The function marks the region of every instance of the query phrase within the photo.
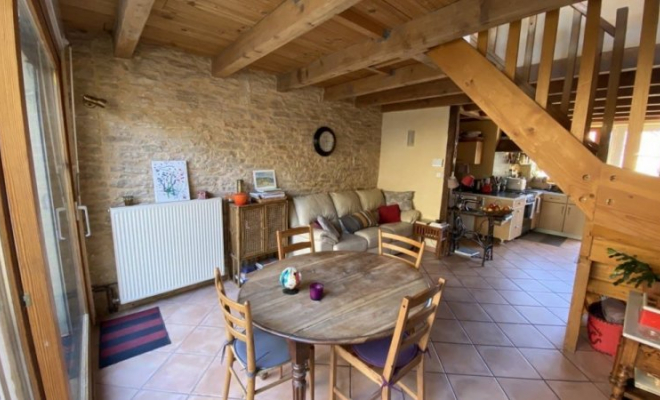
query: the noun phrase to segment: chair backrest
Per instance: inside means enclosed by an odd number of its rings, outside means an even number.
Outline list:
[[[311,226],[304,226],[300,227],[294,228],[282,231],[277,231],[278,259],[283,260],[288,253],[309,248],[311,253],[315,253],[313,230]],[[299,235],[309,235],[309,241],[298,242],[296,243],[290,243],[290,238]]]
[[[416,241],[407,237],[385,232],[379,229],[379,235],[378,239],[379,247],[379,254],[398,259],[418,269],[420,267],[425,247],[425,243]],[[405,243],[411,245],[413,249],[407,249],[395,243],[397,242]],[[389,239],[394,241],[392,242],[385,242],[384,239]],[[410,259],[399,255],[400,254],[411,257]],[[388,250],[392,253],[387,253],[383,250]]]
[[[413,296],[406,296],[402,301],[386,362],[383,371],[383,376],[389,383],[395,372],[401,377],[417,365],[427,350],[430,335],[445,283],[445,279],[439,278],[438,284]],[[396,369],[399,352],[411,346],[417,346],[419,351],[417,356],[406,366]]]
[[[215,273],[215,285],[221,309],[224,317],[227,337],[227,342],[232,343],[236,340],[242,341],[246,343],[247,355],[247,371],[253,373],[256,371],[255,349],[254,345],[252,320],[249,302],[242,304],[234,301],[227,296],[223,284],[220,270],[216,268]]]

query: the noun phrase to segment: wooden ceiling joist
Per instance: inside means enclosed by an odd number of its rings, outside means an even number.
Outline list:
[[[575,3],[577,0],[550,0],[542,1],[512,0],[505,2],[497,0],[459,0],[435,11],[393,28],[387,38],[377,41],[369,39],[322,57],[304,67],[279,76],[278,81],[278,90],[285,91],[318,83],[344,74],[362,69],[395,58],[410,58],[425,51],[430,47],[451,41],[480,30],[486,29],[528,16],[544,12]]]
[[[250,29],[242,34],[237,40],[227,47],[213,59],[212,68],[212,75],[219,77],[226,77],[247,66],[281,47],[359,2],[359,0],[300,0],[298,1],[285,1]]]
[[[353,9],[349,9],[338,14],[334,19],[342,25],[373,39],[379,39],[384,37],[387,32],[387,28],[375,21],[365,16]]]
[[[114,35],[114,56],[122,58],[131,58],[139,41],[152,9],[155,0],[119,0]]]
[[[423,64],[417,64],[399,68],[392,71],[390,75],[386,76],[376,75],[325,88],[324,93],[324,100],[329,101],[340,100],[410,85],[437,80],[446,76],[438,69],[429,67]]]
[[[391,104],[386,104],[381,107],[381,112],[388,112],[412,110],[439,107],[444,107],[456,105],[461,105],[471,103],[471,99],[467,95],[461,94],[453,95],[406,102]]]
[[[418,100],[443,96],[461,94],[460,88],[448,78],[431,82],[418,84],[396,89],[389,90],[358,97],[354,100],[357,107],[365,107],[369,106],[389,104]]]

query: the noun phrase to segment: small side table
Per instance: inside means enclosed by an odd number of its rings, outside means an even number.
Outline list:
[[[630,291],[625,316],[623,333],[610,377],[612,388],[611,400],[620,400],[624,398],[633,399],[659,399],[660,397],[635,387],[628,387],[628,380],[636,375],[642,379],[644,372],[656,375],[660,375],[660,340],[649,336],[639,324],[639,315],[643,302],[641,293]]]
[[[439,259],[447,255],[449,250],[449,225],[445,223],[441,224],[441,226],[434,225],[430,225],[434,221],[416,221],[413,227],[413,235],[421,241],[427,239],[434,240],[436,241],[435,254],[436,258]]]

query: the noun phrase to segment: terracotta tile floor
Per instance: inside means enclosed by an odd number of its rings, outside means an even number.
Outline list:
[[[612,362],[611,358],[593,351],[582,336],[576,354],[564,354],[561,350],[579,246],[579,242],[567,240],[560,248],[524,240],[517,240],[496,247],[495,258],[483,268],[475,261],[454,256],[435,261],[430,253],[424,256],[423,270],[433,279],[444,277],[448,283],[433,331],[431,357],[427,363],[426,383],[428,400],[450,399],[467,400],[492,399],[530,400],[560,399],[565,400],[595,400],[609,397],[608,375]],[[158,302],[172,340],[171,345],[97,371],[97,400],[196,400],[220,398],[225,370],[220,357],[221,345],[224,341],[224,330],[213,287],[207,287]],[[345,392],[350,389],[354,399],[369,397],[377,388],[351,368],[344,366],[339,369],[339,382]],[[328,399],[328,347],[318,346],[316,400]],[[257,397],[258,399],[285,400],[290,398],[290,385],[285,383]],[[241,399],[236,382],[231,385],[230,398]],[[237,289],[228,283],[229,294],[236,295]],[[402,398],[398,392],[392,398]]]

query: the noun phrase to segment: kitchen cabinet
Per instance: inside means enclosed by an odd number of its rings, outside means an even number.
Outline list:
[[[581,239],[585,220],[584,215],[574,203],[570,201],[566,195],[553,193],[544,193],[542,197],[539,221],[538,225],[535,230],[539,232],[545,233],[577,239]]]
[[[482,159],[483,147],[483,141],[474,140],[470,141],[459,141],[457,148],[457,164],[470,164],[477,165],[481,164]]]
[[[536,230],[544,230],[556,232],[562,232],[564,223],[566,208],[566,204],[542,201],[539,222]]]
[[[491,196],[482,196],[484,200],[485,205],[496,203],[503,207],[508,206],[514,211],[511,219],[501,225],[495,225],[493,233],[494,237],[503,241],[509,241],[521,236],[523,228],[525,201],[524,197],[514,199]],[[476,218],[475,221],[476,227],[481,234],[487,234],[487,223],[485,218]]]
[[[583,234],[583,229],[585,221],[585,217],[584,215],[575,204],[568,204],[562,232],[566,234],[569,237],[574,237],[581,238]]]

